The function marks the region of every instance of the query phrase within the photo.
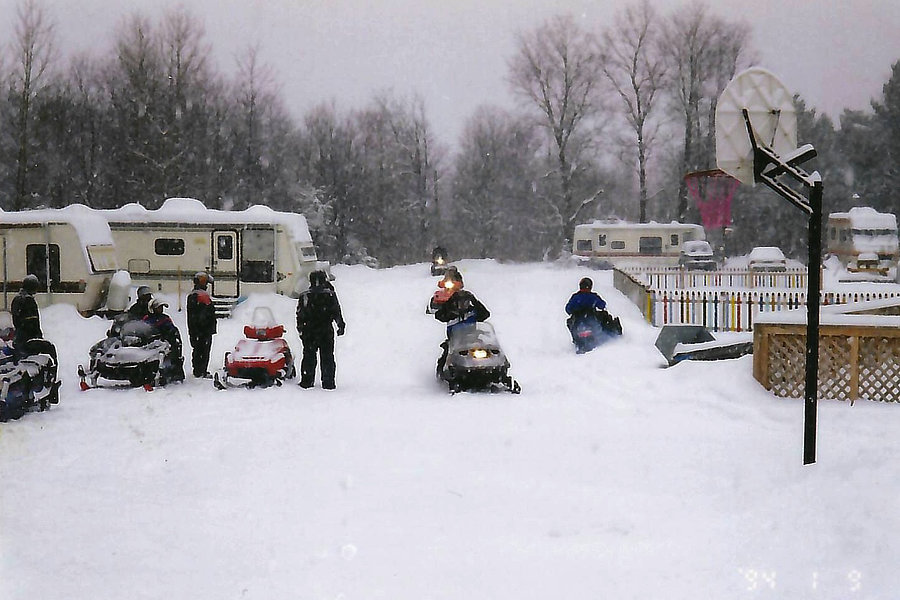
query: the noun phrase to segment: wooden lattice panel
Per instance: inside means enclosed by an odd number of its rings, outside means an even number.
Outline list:
[[[805,340],[791,335],[772,335],[769,340],[769,366],[768,381],[763,384],[778,396],[798,398],[803,397],[804,393],[805,369]]]
[[[900,401],[900,338],[873,337],[860,339],[859,388],[859,397],[883,401]]]
[[[882,401],[900,401],[900,327],[850,326],[829,325],[820,327],[818,383],[818,397],[823,399],[854,400],[858,398]],[[805,325],[783,324],[760,324],[754,334],[754,377],[779,397],[799,398],[805,396],[805,358],[806,344]]]
[[[850,398],[852,373],[851,362],[851,344],[849,338],[836,336],[821,336],[819,342],[818,389],[818,397],[823,398],[845,399]],[[803,340],[805,345],[805,335]]]

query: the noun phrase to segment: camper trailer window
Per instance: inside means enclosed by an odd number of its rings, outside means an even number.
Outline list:
[[[625,242],[620,240],[615,240],[611,242],[611,248],[615,250],[624,250],[626,246]]]
[[[300,250],[303,257],[311,259],[316,259],[316,252],[314,246],[301,246]]]
[[[275,243],[275,233],[273,229],[252,229],[243,231],[242,237],[241,268],[241,279],[246,282],[261,283],[274,282]]]
[[[639,250],[640,254],[651,255],[662,255],[662,237],[641,237],[639,240]]]
[[[26,246],[26,273],[35,275],[40,281],[42,286],[46,288],[47,282],[47,267],[49,262],[50,276],[51,282],[60,282],[60,257],[59,246],[55,244],[48,245],[40,244],[30,244]],[[47,250],[49,246],[49,260]]]
[[[185,243],[183,239],[173,238],[156,238],[154,246],[156,255],[166,256],[183,255],[185,251]]]
[[[591,240],[576,240],[576,251],[581,252],[592,252],[592,245]]]
[[[607,238],[606,234],[599,234],[598,237],[598,247],[602,247],[606,246],[607,242]]]
[[[676,247],[679,243],[679,238],[678,234],[672,234],[670,240],[670,244]]]
[[[848,238],[848,235],[846,230],[842,230],[840,233],[840,241],[842,242],[846,242]]]
[[[234,251],[233,244],[233,237],[230,235],[219,235],[216,240],[217,250],[217,256],[219,260],[232,260]]]

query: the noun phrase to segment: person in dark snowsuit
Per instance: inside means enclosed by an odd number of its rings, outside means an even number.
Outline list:
[[[574,327],[578,320],[589,316],[595,317],[602,322],[602,316],[605,312],[606,304],[605,300],[596,293],[592,291],[593,282],[589,277],[583,277],[579,283],[579,290],[571,296],[565,307],[566,312],[569,316],[566,323],[574,342],[576,341]]]
[[[160,368],[163,383],[170,381],[184,381],[183,356],[183,346],[180,332],[169,315],[165,314],[164,309],[169,305],[159,300],[151,298],[147,305],[148,313],[142,320],[151,325],[158,334],[170,344],[170,349],[164,364]]]
[[[129,315],[132,319],[139,320],[150,314],[148,304],[152,298],[152,293],[150,287],[144,285],[137,287],[137,298],[133,305],[127,311]]]
[[[298,385],[309,389],[314,383],[318,356],[321,360],[321,381],[323,389],[335,389],[334,331],[332,323],[337,324],[337,336],[343,336],[346,326],[336,294],[327,280],[325,271],[314,271],[309,274],[310,288],[299,296],[296,316],[297,327],[302,343],[301,378]]]
[[[208,370],[209,358],[213,336],[216,332],[217,328],[215,309],[207,289],[212,277],[204,272],[197,272],[194,277],[194,289],[189,293],[186,303],[188,332],[192,348],[192,371],[195,378],[211,377]]]
[[[10,310],[15,331],[13,346],[20,352],[24,352],[26,344],[29,340],[43,338],[40,322],[39,310],[34,295],[40,289],[40,282],[35,275],[29,274],[23,279],[21,291],[12,299]]]
[[[441,345],[443,352],[438,361],[438,371],[442,370],[447,358],[450,337],[454,328],[483,321],[490,317],[490,311],[468,290],[463,289],[464,285],[462,275],[457,272],[450,274],[456,290],[447,301],[440,305],[435,314],[436,319],[447,324],[447,338]]]

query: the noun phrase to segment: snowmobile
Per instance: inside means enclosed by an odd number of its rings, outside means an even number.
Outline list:
[[[445,274],[449,266],[449,262],[446,250],[439,246],[434,248],[432,254],[431,275],[436,276]]]
[[[89,351],[90,358],[89,369],[85,370],[82,364],[78,366],[81,390],[100,387],[100,379],[116,382],[127,382],[130,387],[143,387],[148,391],[173,381],[180,381],[184,379],[182,357],[169,341],[163,338],[154,326],[144,321],[131,318],[126,314],[117,316],[105,339],[98,342]]]
[[[486,390],[493,391],[508,391],[515,394],[521,393],[521,386],[508,373],[510,363],[500,346],[492,326],[485,321],[471,324],[459,325],[452,329],[449,337],[447,357],[443,365],[438,364],[437,373],[438,378],[448,383],[450,392]]]
[[[593,312],[571,317],[568,324],[577,353],[582,354],[590,351],[614,337],[622,335],[622,327],[618,317],[613,317],[605,310],[597,310]]]
[[[57,378],[57,353],[52,343],[44,339],[33,339],[24,343],[22,348],[17,349],[3,339],[0,348],[0,421],[6,421],[11,418],[18,418],[26,412],[35,408],[43,412],[59,402],[59,388],[61,383]]]
[[[218,389],[224,389],[230,385],[242,385],[248,387],[266,387],[272,385],[281,385],[284,379],[293,378],[296,374],[293,356],[288,344],[284,337],[284,325],[277,324],[269,307],[258,307],[254,311],[251,323],[244,327],[245,338],[240,340],[232,351],[225,354],[224,368],[214,375],[213,384]]]

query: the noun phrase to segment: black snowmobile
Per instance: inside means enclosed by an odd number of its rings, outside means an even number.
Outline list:
[[[450,391],[454,393],[462,391],[508,391],[515,394],[521,393],[521,386],[507,373],[511,364],[500,346],[492,326],[486,322],[478,322],[473,324],[459,325],[452,329],[448,343],[447,358],[443,365],[438,364],[437,373],[438,378],[448,383]]]
[[[592,312],[584,313],[570,317],[568,324],[577,353],[582,354],[590,351],[609,340],[622,335],[622,328],[619,318],[611,316],[606,310],[600,309]]]
[[[81,389],[86,390],[95,387],[100,387],[100,379],[116,382],[124,381],[133,387],[142,386],[149,391],[156,386],[184,379],[182,358],[170,342],[163,338],[154,326],[141,320],[133,320],[127,313],[116,318],[105,339],[95,344],[90,350],[90,363],[87,371],[80,364],[78,368]]]
[[[43,411],[58,403],[60,382],[57,377],[58,364],[56,350],[52,343],[44,339],[33,339],[24,343],[21,348],[16,348],[4,340],[0,349],[0,421],[16,418],[33,409]]]

